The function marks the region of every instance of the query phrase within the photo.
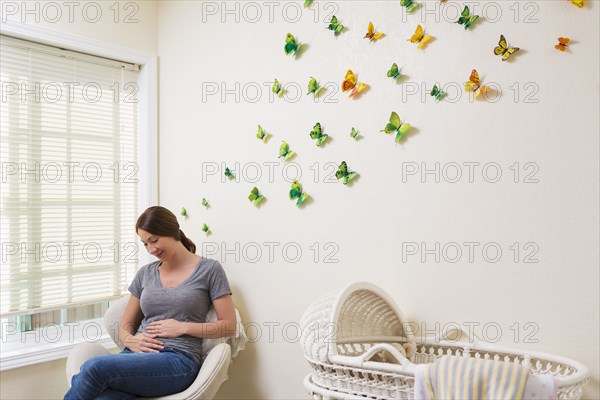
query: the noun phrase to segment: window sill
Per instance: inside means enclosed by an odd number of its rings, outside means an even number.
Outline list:
[[[60,338],[60,340],[49,340],[51,337],[42,330],[23,332],[11,335],[7,338],[8,334],[2,338],[0,357],[0,371],[4,371],[27,366],[51,361],[59,359],[66,358],[71,350],[78,344],[86,341],[100,344],[110,350],[117,347],[108,333],[104,328],[100,328],[99,320],[89,320],[83,324],[79,323],[75,323],[70,326],[66,325],[59,328],[57,332],[58,336],[51,336]],[[82,329],[82,324],[84,327],[93,325],[99,328],[99,333],[90,340],[85,330]]]
[[[4,371],[56,360],[66,358],[71,350],[79,343],[84,341],[76,343],[56,343],[27,348],[27,349],[8,351],[3,351],[0,360],[0,371]],[[110,350],[117,347],[110,337],[107,335],[97,342],[98,343]]]

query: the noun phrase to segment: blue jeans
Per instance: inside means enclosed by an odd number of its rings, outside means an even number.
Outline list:
[[[200,369],[200,365],[189,352],[170,347],[166,347],[158,353],[135,353],[126,348],[121,353],[97,356],[86,361],[81,367],[80,372],[72,377],[71,387],[64,397],[65,400],[90,400],[94,399],[111,400],[127,400],[139,397],[158,397],[178,393],[188,388],[194,381]]]

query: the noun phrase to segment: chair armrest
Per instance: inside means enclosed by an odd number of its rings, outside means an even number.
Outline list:
[[[208,354],[213,347],[220,343],[226,343],[230,345],[231,349],[231,357],[232,359],[236,358],[239,352],[245,349],[245,345],[248,341],[248,338],[245,332],[244,326],[241,320],[240,314],[238,309],[235,309],[236,317],[236,331],[233,336],[210,339],[204,338],[202,344],[202,354],[204,355]],[[217,321],[217,316],[213,305],[211,304],[207,313],[205,322],[213,322]]]
[[[76,345],[69,353],[66,363],[66,375],[69,388],[71,385],[71,377],[79,372],[82,364],[89,359],[97,355],[103,355],[111,353],[104,347],[97,343],[82,342]]]
[[[222,383],[228,379],[228,370],[231,359],[231,348],[227,343],[222,343],[217,345],[209,352],[205,358],[198,375],[192,385],[184,391],[172,395],[160,397],[160,400],[179,400],[183,399],[190,400],[208,400],[213,399]],[[144,398],[144,400],[153,400],[148,398]]]

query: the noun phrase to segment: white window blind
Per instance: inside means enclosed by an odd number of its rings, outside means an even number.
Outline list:
[[[1,316],[18,315],[104,301],[125,293],[138,265],[138,247],[135,226],[138,211],[137,96],[138,73],[136,66],[30,43],[1,36],[0,51],[0,134],[1,180],[0,184],[1,238]]]

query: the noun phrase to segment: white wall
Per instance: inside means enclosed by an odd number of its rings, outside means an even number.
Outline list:
[[[482,334],[482,326],[496,324],[503,330],[498,344],[565,355],[589,365],[593,380],[586,390],[586,398],[598,398],[598,127],[598,2],[589,0],[585,9],[578,9],[566,1],[520,3],[517,24],[511,2],[473,3],[478,14],[488,18],[468,30],[430,14],[423,25],[435,38],[423,52],[406,41],[422,17],[421,13],[404,18],[398,1],[314,2],[321,22],[314,23],[314,12],[277,2],[270,6],[262,2],[168,2],[161,2],[159,9],[160,99],[160,202],[174,211],[186,206],[190,216],[182,225],[187,234],[205,246],[205,255],[222,260],[234,288],[234,298],[245,320],[261,328],[262,337],[238,358],[219,398],[307,398],[301,382],[308,369],[299,344],[285,341],[283,325],[297,322],[305,309],[316,297],[356,280],[372,281],[389,292],[412,321],[425,322],[430,330],[451,322],[480,324],[475,333]],[[403,89],[424,82],[429,90],[435,81],[463,86],[473,68],[478,68],[484,82],[496,82],[503,91],[497,102],[472,101],[462,92],[437,105],[429,95],[402,97]],[[291,184],[284,179],[281,166],[275,166],[271,183],[264,163],[277,161],[278,145],[285,138],[296,152],[303,185],[314,201],[300,211],[286,197]],[[410,256],[403,262],[403,243],[480,243],[471,264],[466,253],[457,263],[440,260]],[[469,183],[465,165],[460,183],[434,182],[430,175],[423,184],[418,175],[402,180],[402,171],[410,162],[447,165],[480,162],[473,183]],[[310,75],[339,86],[348,67],[372,88],[356,101],[330,89],[317,104],[305,92]],[[361,175],[352,188],[324,181],[324,163],[345,161]],[[404,144],[396,146],[392,138],[380,132],[393,109],[416,128]],[[275,79],[302,86],[301,100],[270,99],[267,85]],[[251,188],[252,162],[260,164],[262,176],[257,185],[269,200],[257,210],[245,199]],[[505,64],[491,52],[501,33],[522,50]],[[295,60],[283,54],[284,34],[289,32],[308,45],[303,55]],[[222,172],[203,178],[203,171],[222,162],[237,170],[240,182],[221,182]],[[317,120],[334,139],[323,148],[317,148],[307,135]],[[481,165],[497,162],[503,174],[499,183],[487,183],[481,175]],[[496,242],[504,253],[497,263],[488,262],[480,255],[483,244]],[[323,19],[333,11],[348,30],[335,39]],[[371,19],[388,36],[373,44],[362,38]],[[395,60],[409,77],[397,86],[385,74]],[[303,250],[296,264],[282,257],[281,248],[292,242]],[[524,263],[524,243],[536,243],[538,263]],[[537,183],[523,183],[526,162],[538,165]],[[338,263],[324,263],[324,244],[336,243]],[[559,35],[576,41],[565,55],[554,49]],[[258,123],[275,135],[266,145],[254,138]],[[462,3],[450,3],[442,7],[452,21]],[[365,138],[356,143],[347,136],[354,125]],[[280,243],[270,262],[266,242]],[[514,263],[511,244],[520,242],[519,262]],[[511,164],[520,163],[519,183],[514,183]],[[200,229],[206,221],[214,234],[206,239]],[[312,243],[322,247],[317,262],[313,261]],[[256,242],[264,252],[258,262],[252,262],[256,248]],[[215,246],[234,250],[227,256],[212,251]],[[320,164],[318,183],[310,166],[316,161]],[[199,202],[205,196],[213,206],[205,211]],[[531,334],[537,343],[524,343],[526,334]],[[231,91],[222,102],[222,87]],[[519,322],[519,339],[512,338]],[[292,21],[301,9],[300,21]],[[525,102],[528,95],[538,103]],[[217,87],[217,95],[206,94]],[[429,1],[428,8],[440,7]]]
[[[0,1],[0,23],[7,21],[51,29],[145,51],[157,53],[157,2],[145,0],[136,2],[120,1],[117,8],[114,1],[98,2],[89,1],[73,2],[73,6],[64,5],[66,2],[36,1]],[[65,376],[65,359],[31,366],[0,372],[0,399],[61,399],[67,390],[67,384]],[[100,6],[101,12],[96,18],[95,9],[96,5]],[[127,20],[137,19],[139,21],[125,23],[125,16],[131,16]],[[126,7],[126,3],[137,4],[138,8]],[[70,20],[68,7],[72,7],[72,21]],[[115,10],[119,10],[117,22],[115,22]],[[57,4],[60,8],[52,8],[51,3]],[[27,15],[26,10],[33,11]],[[59,9],[60,14],[54,12]]]
[[[236,360],[218,398],[308,398],[300,382],[308,370],[299,344],[285,339],[281,327],[297,322],[307,306],[323,293],[360,279],[375,282],[391,294],[411,321],[424,322],[433,330],[435,323],[497,323],[503,329],[499,344],[566,355],[587,364],[593,378],[585,398],[598,398],[598,128],[598,2],[590,0],[583,11],[566,2],[536,2],[538,23],[522,23],[535,8],[519,8],[519,23],[514,23],[514,11],[502,4],[502,16],[498,22],[480,22],[468,33],[458,26],[428,17],[424,25],[436,38],[423,53],[405,41],[422,15],[409,16],[404,23],[398,2],[315,2],[321,23],[314,23],[314,11],[303,11],[299,22],[294,23],[294,7],[276,2],[271,23],[264,1],[243,8],[244,3],[228,2],[227,8],[240,10],[239,24],[232,13],[221,23],[222,2],[204,3],[205,11],[218,10],[204,21],[201,2],[141,2],[139,24],[44,23],[40,24],[160,54],[160,203],[176,211],[184,205],[191,215],[182,228],[200,245],[236,249],[230,256],[209,255],[222,260],[233,286],[235,300],[253,337],[261,336]],[[271,82],[276,76],[283,83],[297,82],[304,90],[310,76],[339,84],[350,67],[372,88],[355,102],[330,89],[317,104],[303,93],[298,103],[281,99],[270,103],[266,86],[258,102],[252,103],[254,83]],[[61,398],[66,389],[63,360],[1,373],[1,398]],[[435,104],[429,96],[402,98],[403,89],[415,83],[454,82],[461,85],[475,66],[485,82],[497,82],[503,90],[498,103],[472,102],[462,93],[458,101]],[[478,251],[474,262],[434,262],[431,255],[424,264],[415,255],[402,262],[402,243],[469,242],[498,242],[504,257],[496,264],[486,262]],[[401,169],[410,163],[499,163],[504,177],[496,184],[486,183],[479,170],[474,182],[421,182],[417,175],[402,181]],[[289,185],[276,165],[271,183],[264,162],[276,161],[277,147],[284,137],[298,153],[296,160],[303,174],[302,184],[315,200],[304,209],[297,210],[286,197]],[[221,172],[202,181],[202,162],[207,169],[215,163],[260,163],[263,176],[257,185],[270,200],[258,211],[245,200],[253,182],[220,182]],[[324,163],[343,160],[362,175],[352,188],[324,181]],[[392,138],[380,132],[393,109],[416,128],[404,145],[396,147]],[[539,264],[513,263],[510,244],[537,242]],[[491,53],[500,33],[522,49],[513,63],[503,63]],[[513,183],[511,164],[537,163],[539,184]],[[220,93],[202,100],[202,89],[223,83],[231,90],[237,82],[248,91],[236,102],[232,93],[221,103]],[[297,61],[283,55],[283,40],[288,30],[309,46]],[[334,139],[323,149],[316,148],[307,135],[317,120]],[[335,39],[322,20],[333,11],[350,30]],[[409,77],[402,85],[393,85],[384,74],[395,60]],[[369,19],[388,36],[373,45],[362,39]],[[565,55],[552,48],[560,34],[577,41]],[[275,135],[264,145],[253,137],[259,122]],[[526,322],[535,322],[537,343],[523,343]],[[300,260],[292,264],[280,251],[287,244],[292,258],[295,244],[303,250]],[[325,243],[336,243],[335,263],[325,263]],[[352,125],[366,138],[356,144],[346,135]],[[259,243],[263,253],[259,262],[252,263],[252,243]],[[263,16],[256,24],[248,21],[256,4]],[[199,229],[206,221],[214,233],[206,240]],[[271,263],[266,242],[279,242]],[[536,103],[525,103],[523,98],[537,88]],[[520,338],[515,344],[511,327],[520,322]],[[211,200],[212,208],[204,211],[199,203],[203,196]],[[318,263],[313,261],[312,243],[320,244]],[[309,167],[319,161],[318,183]],[[521,90],[515,103],[515,90],[515,82]],[[494,18],[493,8],[487,7],[488,18]]]
[[[82,36],[137,49],[155,53],[157,49],[157,8],[158,2],[153,0],[139,1],[116,0],[112,1],[80,1],[72,2],[50,1],[18,1],[0,0],[0,22],[11,21]]]

